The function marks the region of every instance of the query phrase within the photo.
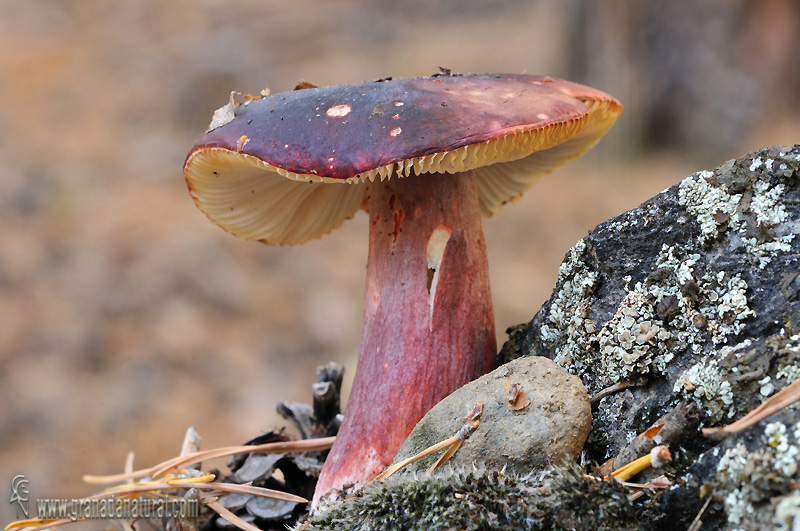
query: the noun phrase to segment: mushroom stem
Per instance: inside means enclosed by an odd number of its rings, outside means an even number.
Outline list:
[[[390,464],[400,446],[417,423],[430,408],[456,389],[494,369],[496,344],[485,241],[481,221],[477,184],[472,171],[453,175],[413,175],[369,184],[366,205],[370,220],[370,238],[364,306],[364,322],[358,364],[343,424],[322,470],[315,494],[315,504],[329,491],[358,487],[371,480]]]

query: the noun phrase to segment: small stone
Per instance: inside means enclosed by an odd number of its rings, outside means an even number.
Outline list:
[[[591,409],[586,389],[578,378],[568,374],[552,361],[542,357],[528,356],[513,361],[459,389],[434,406],[416,426],[397,454],[395,462],[411,456],[434,444],[453,436],[465,423],[464,418],[477,402],[483,404],[483,410],[478,427],[445,466],[468,466],[477,465],[523,473],[568,461],[575,461],[579,456],[591,426]],[[525,392],[531,403],[523,409],[513,412],[507,408],[507,389],[514,383]],[[438,458],[438,454],[406,467],[405,471],[424,471]]]
[[[291,516],[294,509],[297,505],[296,503],[258,496],[254,496],[247,502],[246,506],[247,512],[258,518],[270,521],[282,520]]]
[[[219,500],[220,505],[232,511],[236,511],[244,507],[253,496],[252,494],[236,493],[230,493],[220,497]]]
[[[235,474],[238,480],[243,483],[254,481],[268,477],[273,473],[277,462],[285,455],[283,454],[250,454],[242,466],[237,470]]]

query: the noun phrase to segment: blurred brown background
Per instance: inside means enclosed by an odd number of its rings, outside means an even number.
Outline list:
[[[486,222],[499,341],[506,327],[529,320],[548,297],[563,253],[597,223],[636,205],[694,171],[770,144],[800,142],[800,10],[795,0],[720,0],[704,2],[615,0],[601,3],[584,0],[344,0],[312,1],[133,0],[0,0],[0,482],[7,501],[13,475],[23,473],[31,481],[31,497],[76,497],[93,491],[80,483],[80,474],[119,472],[128,449],[137,451],[137,466],[151,465],[178,452],[185,428],[193,424],[204,437],[204,448],[240,443],[276,422],[276,401],[307,401],[316,364],[334,359],[346,365],[351,380],[359,338],[367,233],[362,215],[331,235],[300,247],[275,248],[239,241],[212,225],[192,206],[180,170],[186,152],[233,90],[256,93],[267,85],[274,93],[291,89],[301,78],[322,85],[433,74],[440,65],[456,72],[529,72],[569,78],[611,92],[627,106],[621,120],[595,151],[537,185],[521,202]],[[2,521],[13,518],[12,506],[0,502]]]

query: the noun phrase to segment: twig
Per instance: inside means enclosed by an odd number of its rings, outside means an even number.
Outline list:
[[[724,439],[731,435],[743,430],[764,419],[782,410],[800,399],[800,380],[798,380],[771,397],[763,403],[735,422],[723,427],[709,428],[704,428],[702,432],[704,436],[718,440]]]
[[[389,467],[376,477],[375,480],[380,482],[384,481],[399,470],[410,464],[441,450],[448,447],[448,449],[427,471],[432,472],[448,461],[461,446],[465,440],[469,438],[479,425],[479,419],[483,410],[483,405],[480,403],[476,403],[470,413],[465,418],[468,422],[464,424],[454,436],[433,445],[425,449],[421,452],[396,464]]]
[[[622,467],[610,475],[619,481],[625,481],[651,466],[658,467],[664,462],[672,460],[671,454],[666,446],[657,446],[647,454]]]
[[[203,451],[176,457],[146,469],[142,469],[129,473],[105,476],[99,476],[87,475],[82,478],[85,482],[93,484],[106,484],[135,479],[147,476],[158,477],[170,471],[196,463],[211,459],[249,453],[273,453],[317,451],[328,449],[332,446],[335,437],[326,437],[324,438],[296,441],[267,443],[261,445],[235,446]]]
[[[125,463],[123,469],[124,473],[129,473],[129,474],[133,472],[133,466],[135,455],[134,451],[129,451],[126,457]]]
[[[396,472],[408,465],[443,449],[447,448],[460,440],[455,434],[454,436],[447,439],[427,448],[421,452],[413,456],[391,466],[385,470],[374,479],[377,481],[384,481]]]
[[[699,531],[700,527],[702,526],[702,522],[701,518],[703,514],[706,510],[712,500],[712,496],[709,494],[706,501],[692,522],[690,526],[686,531]]]
[[[250,453],[275,453],[316,451],[330,449],[336,437],[325,437],[326,438],[300,440],[296,441],[267,443],[260,445],[242,446],[225,448],[194,453],[164,462],[153,472],[153,476],[159,476],[173,470],[210,459]]]
[[[244,531],[262,531],[261,529],[254,525],[245,521],[217,502],[208,502],[206,505],[217,513],[226,520]]]
[[[75,522],[86,521],[86,519],[79,519],[75,520],[69,519],[31,519],[14,521],[5,527],[5,531],[10,531],[18,529],[26,529],[26,531],[38,531],[72,523]]]
[[[670,446],[679,444],[688,436],[696,434],[700,423],[700,414],[695,406],[681,402],[666,414],[660,418],[643,433],[636,437],[614,457],[602,465],[601,470],[603,475],[610,473],[614,468],[618,468],[632,461],[650,451],[659,444]]]
[[[125,485],[86,497],[85,500],[95,500],[116,497],[137,495],[141,493],[172,489],[186,489],[195,488],[201,490],[211,490],[255,495],[297,503],[308,503],[307,499],[281,491],[244,484],[200,482],[189,479],[175,478],[164,481],[166,482]]]
[[[601,390],[594,395],[590,398],[590,402],[591,406],[597,405],[601,399],[605,397],[625,389],[632,386],[633,384],[623,381],[619,382]]]
[[[456,452],[463,444],[463,439],[459,439],[450,446],[434,464],[429,467],[428,472],[432,472],[436,470],[447,462]]]

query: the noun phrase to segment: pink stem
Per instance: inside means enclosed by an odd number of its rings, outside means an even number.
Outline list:
[[[417,423],[432,406],[458,388],[493,369],[496,351],[496,345],[485,241],[482,228],[475,176],[468,172],[454,175],[413,175],[370,184],[366,201],[370,219],[370,239],[364,307],[364,321],[358,365],[343,424],[321,473],[315,494],[315,503],[331,490],[358,487],[371,480],[390,464],[400,446]]]

